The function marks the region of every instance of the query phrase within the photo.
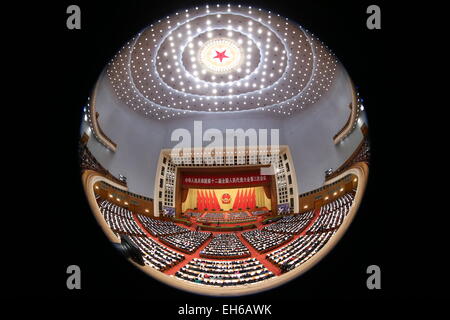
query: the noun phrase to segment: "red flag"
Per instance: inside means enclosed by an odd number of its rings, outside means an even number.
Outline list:
[[[197,190],[197,206],[198,210],[202,210],[202,202],[201,191],[199,190]]]
[[[214,190],[213,193],[214,205],[216,210],[220,210],[220,208],[221,208],[216,194]]]
[[[200,198],[200,205],[199,210],[204,210],[204,203],[205,203],[203,194],[201,190],[199,190]]]
[[[208,190],[208,209],[210,210],[214,209],[213,199],[212,197],[211,190]]]
[[[251,207],[250,206],[250,201],[251,193],[251,189],[247,189],[246,201],[245,208]]]
[[[221,205],[216,195],[216,200],[218,207],[219,211],[221,209]]]
[[[240,192],[236,208],[237,211],[240,207],[241,208],[242,201],[243,195],[243,190],[239,189],[241,190],[239,190]]]
[[[252,194],[251,203],[251,207],[252,209],[256,207],[256,190],[254,187]]]
[[[240,205],[239,207],[244,210],[246,209],[246,202],[247,194],[245,189],[244,188],[243,193],[241,197]]]
[[[234,200],[232,209],[235,210],[239,209],[238,208],[239,201],[240,195],[240,191],[238,188],[238,191]]]
[[[211,191],[210,189],[208,192],[208,209],[210,210],[214,208],[212,196]]]
[[[209,210],[209,199],[207,190],[202,191],[204,192],[205,205],[205,209],[208,210]]]
[[[203,191],[201,192],[202,196],[202,208],[203,210],[207,210],[207,199],[205,191]]]

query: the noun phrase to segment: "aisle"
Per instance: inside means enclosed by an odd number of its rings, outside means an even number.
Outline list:
[[[240,234],[239,232],[238,237],[241,241],[249,250],[252,258],[256,258],[258,260],[269,270],[277,276],[281,274],[281,270],[276,266],[267,260],[265,257],[268,254],[266,253],[261,254],[257,251],[242,237],[241,232]]]
[[[194,253],[190,254],[182,253],[185,257],[185,259],[178,264],[169,269],[165,270],[164,273],[168,275],[173,275],[179,270],[189,263],[192,259],[196,258],[200,258],[199,253],[211,242],[212,238],[211,236],[202,246],[200,246]],[[174,250],[177,251],[179,250]]]

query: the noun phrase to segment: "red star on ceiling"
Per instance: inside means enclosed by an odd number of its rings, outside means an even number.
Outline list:
[[[214,57],[212,58],[218,58],[220,61],[221,63],[224,58],[229,58],[229,57],[225,55],[226,50],[225,50],[222,52],[216,51],[216,54],[218,54]]]

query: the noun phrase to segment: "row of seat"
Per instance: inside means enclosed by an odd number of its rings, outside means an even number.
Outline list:
[[[251,255],[248,249],[235,234],[217,234],[211,241],[200,253],[200,257],[217,258],[221,259],[224,258],[240,258],[245,257]]]
[[[187,213],[186,211],[183,215],[190,217],[199,217],[203,214],[201,212],[189,211]]]
[[[296,239],[287,245],[270,253],[266,257],[266,259],[278,266],[282,271],[288,271],[293,269],[306,262],[322,248],[334,234],[337,231],[331,231],[322,233],[302,236]]]
[[[243,231],[242,235],[246,241],[248,241],[252,247],[256,250],[261,253],[269,251],[292,239],[293,235],[262,231],[258,229],[244,232]]]
[[[333,201],[322,206],[321,211],[325,213],[337,210],[339,208],[345,206],[350,207],[354,199],[354,194],[351,192],[341,196]]]
[[[142,215],[138,214],[137,216],[140,221],[147,231],[153,236],[157,237],[176,234],[185,232],[189,232],[189,229],[181,227],[170,221],[164,221],[155,219]]]
[[[322,207],[318,219],[314,223],[308,230],[307,233],[310,234],[329,231],[339,228],[342,223],[349,212],[351,206],[354,198],[353,194],[349,193],[344,195]]]
[[[355,196],[351,193],[344,195],[322,207],[318,218],[308,230],[306,235],[292,241],[294,235],[302,232],[310,223],[314,215],[313,211],[295,215],[285,216],[277,222],[263,228],[241,233],[243,238],[256,250],[260,253],[271,251],[265,258],[284,271],[289,271],[306,262],[324,246],[334,234],[346,217]],[[197,232],[181,227],[170,221],[164,221],[137,214],[137,217],[144,227],[154,236],[158,237],[166,246],[160,244],[146,235],[136,222],[132,212],[128,209],[122,208],[106,200],[101,200],[99,204],[100,210],[113,232],[118,235],[127,234],[143,254],[145,264],[157,270],[163,271],[173,267],[184,259],[184,255],[168,248],[169,246],[191,255],[212,236],[212,232]],[[200,253],[201,259],[195,258],[176,273],[176,277],[201,284],[223,286],[247,284],[267,279],[275,275],[268,270],[255,258],[241,259],[250,256],[250,251],[237,235],[232,233],[217,234],[211,241]],[[228,217],[242,219],[243,215],[238,212],[226,213]],[[210,218],[223,216],[223,213],[211,213]],[[207,260],[203,258],[216,259],[229,259],[224,261],[216,260]],[[249,217],[246,211],[244,216]]]
[[[255,210],[257,211],[253,211],[250,213],[254,216],[257,216],[265,214],[269,212],[269,210]]]
[[[228,213],[228,218],[231,219],[239,219],[248,218],[249,216],[247,212],[240,211],[238,212],[232,212]]]
[[[128,218],[132,218],[132,212],[129,210],[125,208],[120,207],[106,200],[102,200],[99,205],[101,210],[102,209],[107,210],[117,215],[122,216]]]
[[[184,255],[183,255],[161,245],[152,239],[147,237],[140,237],[130,236],[130,238],[133,242],[139,249],[143,255],[144,261],[145,264],[157,270],[163,271],[172,267],[185,259]]]
[[[209,219],[224,219],[224,213],[220,212],[208,212],[204,214],[202,218]]]
[[[226,222],[255,221],[256,219],[255,217],[248,214],[249,213],[245,211],[241,211],[239,212],[231,212],[224,214],[226,213],[220,212],[208,212],[202,216],[198,218],[197,217],[197,221],[202,222],[208,222],[212,223],[217,222]]]
[[[270,225],[263,228],[262,230],[265,231],[290,234],[299,234],[307,227],[314,215],[313,210],[305,213],[289,216],[285,216],[278,221]]]
[[[186,253],[190,254],[194,252],[210,238],[212,234],[211,232],[206,232],[188,231],[190,232],[185,232],[173,235],[163,236],[165,237],[159,237],[161,241]]]
[[[341,225],[344,219],[348,212],[348,210],[344,208],[340,208],[335,211],[331,212],[321,215],[319,217],[309,229],[307,233],[310,234],[324,232],[336,229]]]
[[[177,272],[176,277],[189,281],[204,285],[225,286],[246,285],[268,279],[274,276],[274,274],[263,266],[256,258],[249,258],[244,260],[230,261],[215,261],[195,258]]]
[[[101,203],[100,207],[100,211],[109,227],[113,230],[113,232],[126,234],[131,235],[145,236],[145,232],[139,227],[135,221],[131,212],[125,209],[120,211],[121,208],[113,204],[106,201]]]

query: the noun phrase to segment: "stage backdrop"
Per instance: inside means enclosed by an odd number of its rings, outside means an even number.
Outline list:
[[[199,210],[206,208],[209,210],[216,209],[217,212],[219,209],[228,210],[237,210],[241,207],[244,211],[247,207],[251,208],[258,207],[265,207],[271,210],[271,200],[267,197],[263,186],[259,186],[252,188],[215,189],[202,189],[190,188],[186,199],[182,204],[182,211],[184,212],[189,209],[197,208]]]

